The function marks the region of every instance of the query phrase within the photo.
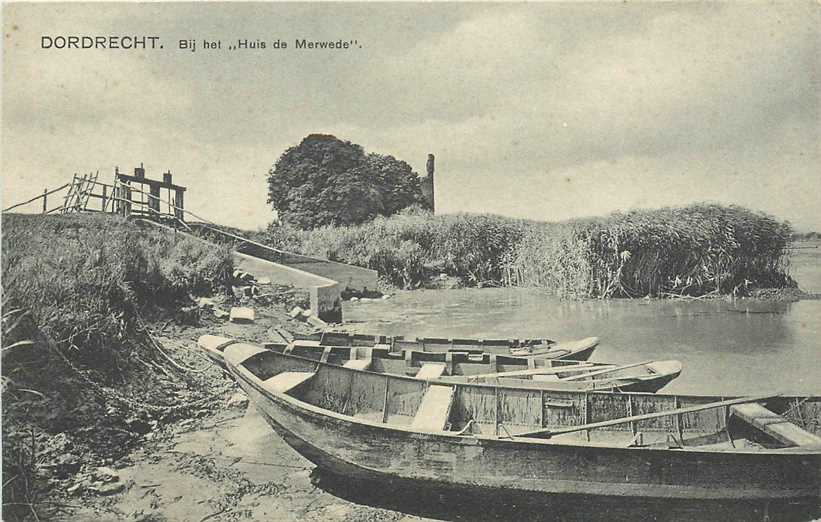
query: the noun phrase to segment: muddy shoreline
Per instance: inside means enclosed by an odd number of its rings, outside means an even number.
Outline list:
[[[38,520],[164,521],[305,520],[341,520],[368,521],[420,520],[399,512],[359,505],[333,496],[315,485],[314,466],[294,452],[264,422],[230,376],[196,350],[196,338],[207,333],[254,341],[271,337],[270,329],[280,327],[295,332],[307,333],[311,327],[290,317],[282,304],[254,304],[257,319],[251,324],[237,324],[214,318],[209,310],[202,310],[199,325],[188,325],[158,320],[150,326],[171,359],[184,367],[203,371],[211,389],[187,389],[181,400],[196,402],[206,399],[207,403],[175,421],[152,423],[143,435],[134,433],[122,450],[100,448],[92,454],[79,454],[82,434],[50,435],[45,443],[46,447],[55,440],[70,440],[63,447],[72,460],[72,468],[47,478],[49,493],[40,499],[36,511]],[[30,513],[24,511],[19,520],[35,520]],[[96,429],[96,422],[87,429]]]
[[[208,405],[170,423],[161,423],[136,440],[125,454],[112,459],[85,459],[81,468],[69,477],[54,481],[46,501],[57,507],[41,519],[66,520],[128,520],[141,521],[328,520],[428,520],[507,520],[511,508],[522,514],[527,499],[509,499],[500,511],[492,505],[480,507],[484,498],[477,497],[455,509],[443,492],[381,491],[384,485],[351,485],[343,478],[323,476],[310,463],[295,453],[265,424],[230,377],[213,365],[207,370],[211,385]],[[290,317],[281,303],[268,305],[254,304],[258,316],[252,324],[236,324],[214,318],[206,309],[201,312],[201,323],[189,326],[165,321],[154,322],[153,329],[160,334],[170,357],[191,367],[204,368],[201,355],[193,352],[197,337],[206,333],[253,341],[271,337],[270,330],[279,327],[306,334],[311,327]],[[601,518],[601,514],[625,509],[617,503],[599,506],[588,499],[583,503],[591,509],[580,511],[572,506],[578,499],[554,499],[552,507],[565,514],[558,519],[568,519],[568,511],[585,514],[579,520],[616,520],[621,515]],[[655,505],[640,506],[624,516],[652,517],[661,508]],[[703,511],[686,505],[680,507],[681,518],[705,516]],[[739,513],[735,507],[715,506],[713,512],[726,515]],[[543,505],[529,511],[531,518],[542,519]],[[109,469],[117,478],[100,477],[100,468]],[[746,299],[752,301],[777,304],[783,299]],[[344,328],[356,331],[365,325],[352,322]],[[346,307],[363,306],[366,302],[347,302]],[[372,300],[372,306],[383,306]]]

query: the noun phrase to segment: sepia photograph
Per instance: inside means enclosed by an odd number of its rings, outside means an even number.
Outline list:
[[[819,521],[821,516],[821,8],[819,2],[267,2],[106,2],[3,1],[0,187],[2,521],[221,522]]]

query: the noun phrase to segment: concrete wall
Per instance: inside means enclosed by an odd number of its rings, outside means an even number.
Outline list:
[[[234,267],[245,271],[253,275],[258,279],[262,277],[267,277],[273,282],[292,285],[297,288],[305,288],[309,290],[310,296],[311,312],[327,322],[338,323],[342,322],[341,292],[345,287],[336,281],[319,275],[237,251],[232,253]],[[205,243],[211,243],[198,237],[149,220],[138,219],[137,223],[165,229],[172,233],[178,233]]]
[[[310,297],[311,311],[326,322],[342,323],[341,292],[343,287],[336,281],[301,270],[255,257],[241,252],[233,252],[234,267],[252,274],[257,278],[266,277],[275,282],[285,284],[291,284],[295,287],[309,289]]]
[[[333,280],[339,283],[342,289],[357,292],[372,292],[377,290],[377,271],[332,261],[281,251],[254,243],[241,245],[238,250],[244,253],[268,260]]]
[[[324,259],[317,258],[280,250],[230,233],[225,232],[204,223],[188,223],[192,228],[208,234],[217,235],[234,242],[242,241],[237,250],[242,253],[278,264],[284,265],[338,282],[343,290],[363,293],[377,291],[377,271]]]

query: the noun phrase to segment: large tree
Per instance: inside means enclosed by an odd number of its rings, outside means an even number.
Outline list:
[[[327,225],[347,225],[365,222],[379,215],[391,215],[413,204],[424,204],[419,177],[406,162],[374,153],[366,154],[361,146],[329,135],[310,134],[298,146],[287,149],[272,167],[268,175],[269,194],[268,201],[277,212],[281,221],[304,229]]]

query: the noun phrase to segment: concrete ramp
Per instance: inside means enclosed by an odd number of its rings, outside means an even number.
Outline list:
[[[342,323],[341,293],[346,290],[357,292],[375,291],[377,286],[377,271],[282,251],[222,230],[205,223],[186,223],[190,229],[217,239],[220,242],[236,244],[233,259],[234,267],[254,275],[257,279],[267,278],[273,281],[309,290],[311,309],[314,315],[329,323]],[[212,241],[148,220],[139,221],[206,242]]]
[[[366,292],[372,292],[377,290],[377,272],[369,269],[281,250],[248,239],[232,233],[223,231],[204,223],[189,223],[191,229],[235,243],[240,242],[236,247],[237,253],[251,258],[268,261],[277,265],[288,267],[298,272],[320,277],[338,283],[341,291]]]

